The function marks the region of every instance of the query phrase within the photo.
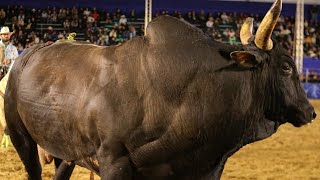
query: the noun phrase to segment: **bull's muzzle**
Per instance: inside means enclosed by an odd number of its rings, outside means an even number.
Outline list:
[[[302,108],[296,107],[298,108],[292,108],[288,113],[288,117],[287,115],[288,121],[288,122],[295,126],[295,127],[299,127],[304,125],[312,123],[314,119],[315,119],[317,115],[314,109],[311,105],[307,105],[309,106]]]
[[[298,116],[298,119],[300,119],[297,124],[293,123],[294,125],[299,127],[300,126],[311,123],[316,117],[317,115],[313,107],[311,106],[307,107],[309,108],[305,108],[304,112],[303,110],[303,116],[301,113],[300,117],[298,114],[297,118]]]

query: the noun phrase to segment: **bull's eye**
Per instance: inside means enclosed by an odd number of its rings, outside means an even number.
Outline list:
[[[288,74],[291,74],[292,72],[292,68],[288,63],[284,63],[282,66],[283,73],[284,72]]]

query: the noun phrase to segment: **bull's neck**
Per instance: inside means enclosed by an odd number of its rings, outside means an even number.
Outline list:
[[[245,144],[253,142],[264,139],[270,136],[277,131],[278,126],[279,128],[279,123],[274,121],[268,120],[266,117],[266,106],[270,101],[270,97],[273,95],[269,93],[271,92],[266,91],[267,87],[266,88],[267,81],[267,77],[266,77],[264,72],[252,72],[251,75],[251,80],[250,84],[252,85],[252,92],[251,90],[253,100],[251,103],[251,110],[249,111],[251,115],[249,119],[252,123],[253,124],[248,127],[248,130],[245,135],[243,139]],[[257,71],[261,71],[263,70],[259,70]]]

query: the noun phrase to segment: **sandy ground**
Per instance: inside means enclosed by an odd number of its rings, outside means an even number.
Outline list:
[[[295,128],[291,125],[287,124],[279,128],[278,132],[269,138],[246,146],[239,151],[230,158],[227,163],[221,180],[237,179],[235,180],[320,180],[320,100],[312,100],[311,102],[315,107],[318,114],[317,120],[310,125],[299,128]],[[26,179],[26,174],[22,164],[13,147],[6,149],[0,149],[0,180],[17,180]],[[74,172],[71,179],[76,180],[89,180],[89,171],[83,168],[77,167]],[[52,179],[54,170],[52,165],[47,165],[43,170],[43,180]],[[0,138],[2,138],[3,129],[0,127]],[[95,179],[100,179],[99,177],[95,176]]]

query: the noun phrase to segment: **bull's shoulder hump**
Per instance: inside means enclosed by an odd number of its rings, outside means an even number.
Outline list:
[[[208,38],[203,32],[203,31],[193,25],[192,25],[187,22],[183,21],[171,16],[160,16],[154,19],[148,24],[146,37],[149,39],[151,44],[168,43],[173,42],[171,43],[176,43],[190,41],[192,42],[196,40]]]

